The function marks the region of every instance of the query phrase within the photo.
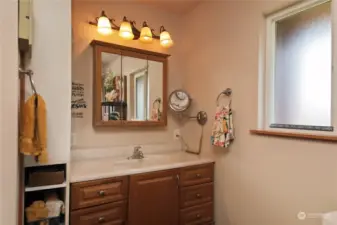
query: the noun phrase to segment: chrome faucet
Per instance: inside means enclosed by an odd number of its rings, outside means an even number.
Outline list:
[[[128,159],[143,159],[144,157],[143,152],[139,149],[141,149],[141,146],[136,146],[134,147],[134,151],[132,155],[133,156],[128,157]]]

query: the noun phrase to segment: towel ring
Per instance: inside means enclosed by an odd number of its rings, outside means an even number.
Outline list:
[[[222,95],[224,95],[229,98],[230,98],[229,105],[231,104],[231,100],[232,90],[231,88],[227,88],[227,89],[221,92],[217,97],[216,101],[217,107],[219,104],[219,100]]]

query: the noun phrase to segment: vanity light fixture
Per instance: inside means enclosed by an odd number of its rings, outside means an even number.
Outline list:
[[[151,43],[153,39],[152,36],[152,32],[150,28],[148,26],[146,22],[143,22],[143,29],[142,27],[141,32],[139,40],[145,43]]]
[[[134,40],[138,39],[144,43],[151,43],[153,39],[160,40],[160,44],[164,47],[167,48],[172,47],[173,43],[170,33],[165,30],[164,26],[160,26],[160,34],[158,35],[154,34],[154,30],[149,27],[145,21],[141,30],[137,29],[135,25],[136,23],[135,21],[131,21],[124,17],[122,22],[120,26],[118,26],[114,23],[114,19],[108,18],[103,10],[100,17],[96,18],[95,22],[89,20],[89,24],[97,26],[97,30],[100,34],[105,35],[109,35],[113,33],[113,30],[119,31],[119,36],[126,40]]]
[[[111,24],[110,20],[106,15],[104,11],[103,12],[102,10],[101,15],[97,20],[97,30],[100,34],[105,35],[109,35],[113,33],[111,26]]]
[[[163,47],[168,48],[172,46],[173,44],[173,42],[169,33],[165,30],[164,26],[161,26],[160,31],[160,42]]]
[[[124,39],[127,40],[133,40],[134,38],[134,36],[131,25],[132,23],[128,21],[126,17],[124,17],[119,30],[119,36]]]

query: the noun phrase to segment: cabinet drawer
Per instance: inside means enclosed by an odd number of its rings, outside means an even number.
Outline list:
[[[181,210],[180,217],[180,225],[198,225],[211,224],[212,221],[213,223],[213,202],[210,202],[205,204],[188,208]]]
[[[202,165],[184,168],[181,171],[180,177],[181,179],[181,186],[189,186],[194,185],[211,182],[213,181],[213,175],[214,165],[212,164],[204,164],[206,165]]]
[[[213,201],[213,183],[205,183],[207,184],[203,184],[194,186],[186,187],[181,189],[180,200],[180,208],[184,208],[204,203]]]
[[[104,179],[93,181],[84,182],[72,184],[71,189],[71,208],[72,210],[84,208],[91,206],[99,205],[103,204],[122,200],[127,198],[128,192],[128,177],[117,177],[119,178]]]
[[[85,209],[83,209],[71,212],[71,225],[96,225],[100,224],[109,225],[121,225],[125,224],[126,218],[126,205],[125,201],[121,201],[123,202],[118,202],[106,204],[101,206],[97,206]]]

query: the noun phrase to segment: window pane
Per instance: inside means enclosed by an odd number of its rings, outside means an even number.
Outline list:
[[[330,2],[328,2],[301,12],[295,15],[279,21],[276,24],[275,82],[274,91],[274,106],[275,114],[273,123],[282,124],[331,126],[331,70],[332,46]]]

